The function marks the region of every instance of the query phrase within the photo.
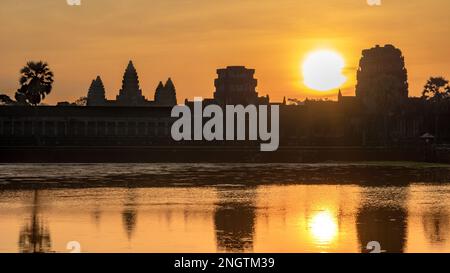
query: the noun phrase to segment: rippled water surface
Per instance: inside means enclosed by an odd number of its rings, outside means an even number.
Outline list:
[[[366,164],[133,164],[48,164],[0,165],[0,252],[67,252],[67,242],[79,241],[82,252],[363,252],[370,241],[377,241],[386,252],[450,252],[450,166],[407,163],[371,163]]]

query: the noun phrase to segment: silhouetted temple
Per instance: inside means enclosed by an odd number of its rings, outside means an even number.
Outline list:
[[[105,106],[107,101],[106,97],[105,90],[103,83],[99,75],[95,80],[93,80],[89,89],[87,97],[87,106]]]
[[[217,70],[218,77],[215,81],[216,90],[214,93],[214,100],[217,105],[236,105],[240,104],[245,105],[252,104],[256,105],[261,104],[269,104],[269,97],[259,97],[256,91],[257,81],[254,77],[255,69],[248,69],[242,66],[230,66],[226,68]]]
[[[357,73],[357,78],[356,95],[361,101],[364,107],[372,111],[385,111],[391,109],[384,109],[387,107],[398,107],[405,103],[408,98],[408,91],[407,72],[404,59],[400,50],[391,45],[387,45],[383,47],[378,46],[367,50],[363,50],[362,55]]]
[[[280,153],[270,153],[269,160],[301,161],[338,159],[353,160],[389,159],[396,160],[429,160],[438,153],[442,161],[450,161],[450,154],[444,144],[450,143],[450,103],[444,102],[438,106],[432,101],[408,97],[408,84],[404,58],[400,50],[391,45],[373,47],[363,51],[357,74],[356,96],[344,96],[340,91],[336,101],[317,101],[307,100],[302,105],[288,105],[284,102],[275,104],[280,106]],[[182,160],[202,154],[193,151],[217,149],[224,156],[211,155],[211,161],[235,157],[241,160],[259,160],[259,155],[249,154],[246,149],[259,146],[254,141],[226,142],[208,142],[204,141],[176,142],[171,139],[171,126],[175,120],[171,115],[171,110],[177,101],[175,88],[171,78],[164,85],[161,81],[155,90],[154,101],[149,101],[144,97],[134,65],[130,62],[125,71],[121,89],[115,101],[107,100],[104,86],[100,77],[94,80],[89,88],[87,107],[67,107],[45,106],[34,107],[12,106],[0,106],[0,144],[4,155],[6,150],[14,151],[15,147],[125,147],[140,147],[137,151],[142,152],[146,148],[167,149],[151,160]],[[256,89],[257,81],[254,77],[255,70],[239,66],[232,66],[217,70],[218,76],[214,83],[215,89],[213,98],[204,100],[204,105],[211,104],[272,104],[268,96],[260,97]],[[184,156],[174,152],[186,149]],[[191,106],[192,102],[186,100],[184,104]]]
[[[164,85],[160,82],[155,92],[155,96],[154,100],[157,105],[176,105],[177,103],[176,92],[175,87],[170,77]]]
[[[106,99],[106,94],[104,86],[100,76],[93,80],[88,92],[87,99],[87,106],[125,106],[127,107],[132,106],[136,107],[153,106],[173,106],[177,104],[176,93],[175,87],[170,77],[164,86],[161,81],[155,91],[155,101],[148,101],[143,94],[140,88],[138,73],[137,72],[132,61],[130,61],[124,73],[122,83],[122,87],[119,92],[115,101],[109,100]]]

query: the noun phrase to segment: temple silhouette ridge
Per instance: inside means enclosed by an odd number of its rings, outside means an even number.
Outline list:
[[[445,145],[450,144],[450,101],[439,102],[408,96],[409,91],[407,70],[402,52],[391,44],[363,50],[357,73],[357,82],[355,96],[344,96],[341,91],[337,95],[337,101],[320,101],[308,100],[300,104],[277,103],[271,102],[269,96],[260,96],[257,88],[257,80],[254,76],[256,70],[240,66],[230,66],[218,69],[211,98],[205,98],[202,104],[205,108],[209,104],[224,105],[279,105],[280,123],[279,151],[263,155],[259,151],[260,141],[241,141],[224,143],[220,141],[173,141],[171,134],[171,128],[176,119],[171,117],[172,107],[177,104],[176,90],[172,79],[157,84],[153,101],[146,99],[139,84],[139,78],[133,62],[129,62],[124,74],[121,88],[115,101],[105,99],[105,89],[100,76],[93,80],[88,91],[88,106],[0,106],[0,161],[24,158],[35,161],[50,155],[46,150],[61,147],[68,150],[72,147],[103,150],[109,152],[91,154],[54,157],[80,161],[125,160],[128,149],[128,161],[192,161],[205,160],[209,162],[222,161],[266,161],[270,162],[340,160],[417,160],[450,162],[450,149]],[[31,147],[44,151],[20,156],[23,147]],[[193,108],[193,102],[186,99],[184,104]]]
[[[177,104],[176,93],[175,86],[170,77],[164,86],[160,81],[155,91],[154,100],[152,101],[146,99],[140,87],[139,78],[137,71],[132,61],[130,60],[123,75],[122,86],[115,100],[106,100],[106,92],[100,76],[93,80],[87,95],[87,106],[121,106],[132,107],[155,106],[173,106]]]

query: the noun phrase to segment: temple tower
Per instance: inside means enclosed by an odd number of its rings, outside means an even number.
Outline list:
[[[88,91],[87,100],[87,106],[104,106],[106,103],[105,89],[102,81],[100,77],[98,75],[96,79],[92,81],[91,85]]]
[[[240,104],[244,105],[253,104],[258,104],[258,94],[256,91],[257,81],[254,77],[255,69],[248,69],[243,66],[230,66],[226,68],[217,70],[218,77],[215,81],[216,90],[214,94],[214,98],[218,104],[225,105],[233,105]]]
[[[119,94],[117,97],[117,104],[121,106],[141,106],[145,105],[145,98],[142,94],[142,91],[139,86],[139,80],[137,72],[131,60],[125,71],[123,78],[122,84],[122,88],[119,92]]]
[[[396,48],[392,45],[388,45],[381,47],[378,44],[375,48],[363,50],[357,73],[357,78],[356,95],[367,109],[376,111],[380,111],[386,108],[396,107],[408,98],[408,92],[407,71],[405,67],[405,63],[404,58],[400,49]]]
[[[176,89],[170,77],[166,82],[164,86],[161,81],[155,91],[155,105],[169,106],[173,106],[177,104],[176,93]]]

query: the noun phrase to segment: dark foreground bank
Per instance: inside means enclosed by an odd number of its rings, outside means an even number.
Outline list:
[[[307,163],[333,161],[406,161],[450,163],[450,150],[445,147],[430,149],[423,149],[423,147],[405,147],[401,148],[391,147],[281,147],[277,152],[260,152],[258,147],[228,146],[169,146],[143,147],[139,146],[115,147],[78,147],[74,146],[68,147],[59,146],[47,147],[0,147],[0,163],[152,163],[156,162],[189,163],[275,163],[291,162],[296,163]]]

